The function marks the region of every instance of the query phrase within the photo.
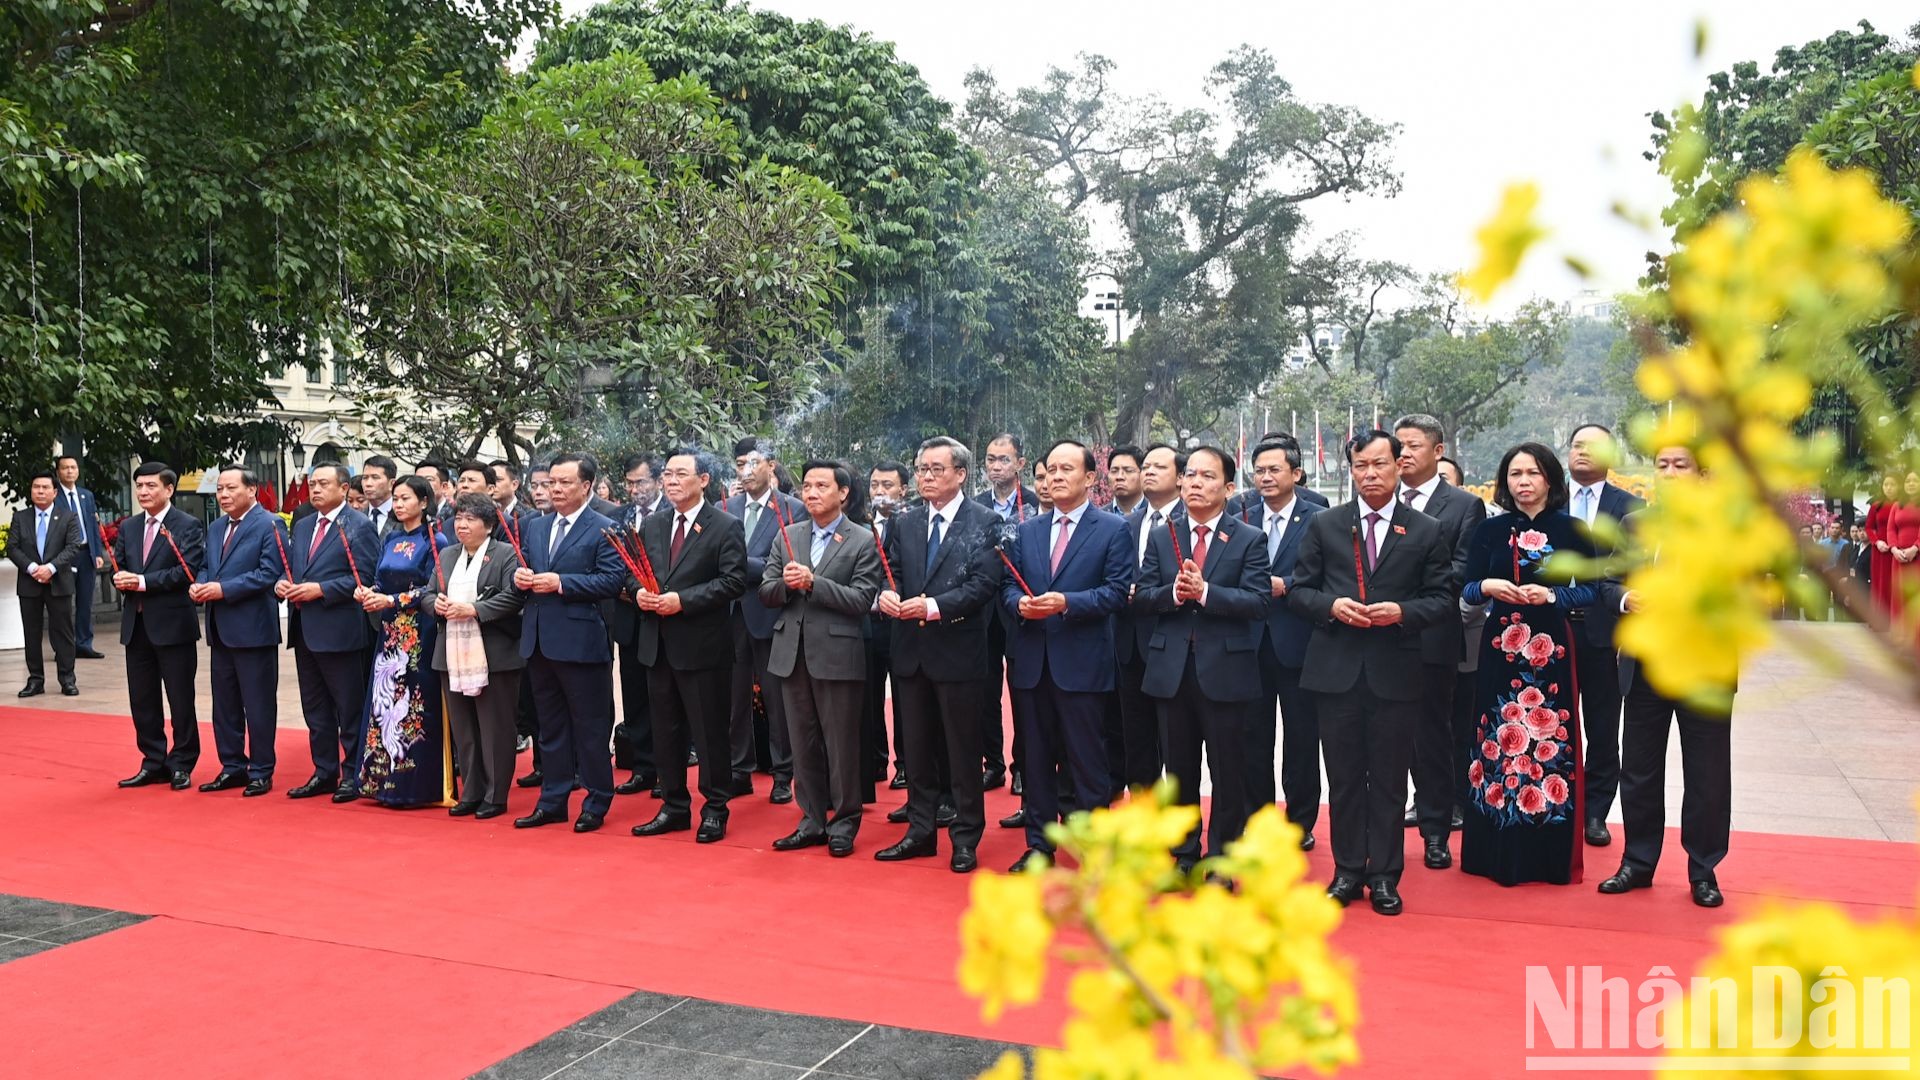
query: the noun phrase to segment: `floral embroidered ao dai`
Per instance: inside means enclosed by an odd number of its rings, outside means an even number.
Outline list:
[[[373,588],[397,597],[400,604],[379,613],[368,697],[362,792],[388,806],[405,807],[446,804],[451,798],[447,731],[442,713],[439,678],[431,668],[436,622],[430,615],[422,619],[419,598],[436,571],[425,528],[417,526],[413,530],[392,532],[386,540]]]

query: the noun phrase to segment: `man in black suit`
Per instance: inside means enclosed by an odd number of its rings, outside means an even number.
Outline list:
[[[560,454],[549,466],[554,513],[531,522],[521,545],[529,564],[515,571],[513,585],[527,595],[522,612],[521,652],[534,685],[544,779],[534,813],[515,820],[515,828],[531,828],[566,821],[572,789],[582,787],[586,793],[573,829],[578,833],[600,829],[613,797],[613,775],[609,744],[612,721],[611,645],[600,605],[618,592],[624,576],[620,559],[603,532],[613,523],[587,506],[595,477],[594,461],[585,454]]]
[[[624,587],[614,606],[610,624],[618,651],[618,673],[623,715],[614,730],[615,765],[630,769],[630,776],[616,787],[616,793],[624,795],[659,791],[659,772],[653,751],[652,723],[647,686],[647,668],[636,656],[640,612],[632,602],[632,595]],[[659,487],[660,461],[648,454],[633,454],[623,460],[623,477],[627,503],[616,525],[636,539],[645,519],[668,505]]]
[[[1574,627],[1582,725],[1585,733],[1584,788],[1587,804],[1584,837],[1589,845],[1604,846],[1612,841],[1606,824],[1619,784],[1622,699],[1617,648],[1613,637],[1620,613],[1604,604],[1568,612]],[[1617,459],[1618,447],[1609,428],[1591,423],[1576,427],[1570,439],[1567,467],[1573,486],[1569,494],[1568,513],[1587,527],[1603,516],[1616,524],[1645,505],[1644,500],[1607,481],[1609,466]],[[1612,552],[1611,546],[1594,536],[1595,553],[1603,558]]]
[[[392,496],[393,486],[398,477],[397,465],[389,456],[375,454],[362,462],[360,478],[368,505],[366,515],[382,545],[393,527]]]
[[[1297,444],[1272,442],[1259,444],[1253,454],[1255,488],[1262,500],[1243,511],[1243,520],[1261,531],[1267,554],[1270,600],[1259,656],[1264,691],[1248,728],[1249,802],[1255,810],[1275,800],[1274,763],[1276,728],[1272,705],[1279,705],[1281,791],[1284,795],[1287,818],[1302,830],[1301,849],[1312,850],[1320,803],[1320,740],[1315,696],[1301,688],[1301,671],[1312,626],[1289,607],[1286,598],[1296,576],[1298,552],[1309,521],[1324,508],[1300,497],[1298,486],[1304,474]]]
[[[454,493],[454,484],[451,467],[438,459],[428,459],[420,462],[415,470],[415,474],[427,480],[433,489],[435,501],[429,519],[435,522],[440,532],[450,534],[452,529],[448,523],[452,513],[452,497]]]
[[[691,829],[691,803],[685,763],[689,741],[698,752],[698,782],[703,802],[697,842],[710,844],[725,837],[733,791],[729,701],[734,657],[729,617],[732,605],[748,588],[745,537],[741,523],[705,499],[716,468],[711,455],[686,448],[667,457],[661,477],[671,509],[650,515],[640,533],[659,592],[630,577],[627,584],[638,608],[637,657],[647,668],[654,751],[660,766],[662,805],[655,817],[631,830],[640,837]]]
[[[1247,511],[1262,502],[1263,498],[1256,488],[1249,486],[1229,498],[1227,505],[1227,514],[1236,517],[1243,517]],[[1291,433],[1274,431],[1261,434],[1255,446],[1274,444],[1291,448],[1297,453],[1302,453],[1298,441]],[[1324,509],[1330,505],[1327,497],[1304,485],[1296,487],[1296,498]]]
[[[907,788],[903,730],[896,722],[889,745],[886,711],[890,649],[890,620],[874,612],[867,617],[866,634],[868,665],[863,694],[863,714],[861,734],[861,755],[866,801],[873,801],[873,786],[886,781],[890,744],[894,774],[888,786],[898,791]],[[873,531],[883,545],[893,516],[905,511],[910,493],[907,466],[892,460],[877,463],[870,472],[868,483],[869,502],[873,518]]]
[[[878,611],[892,621],[891,659],[896,723],[905,726],[908,776],[908,829],[903,839],[875,854],[883,862],[937,855],[937,807],[943,787],[950,788],[955,816],[949,828],[952,870],[965,873],[977,866],[976,849],[984,829],[984,802],[980,762],[981,702],[987,682],[987,635],[1000,578],[1000,562],[993,543],[1000,520],[991,508],[961,496],[972,465],[971,453],[958,441],[942,435],[923,442],[915,466],[922,504],[891,519],[885,548],[897,585],[880,593]],[[949,766],[943,785],[938,751],[943,746]]]
[[[56,459],[57,498],[79,519],[89,552],[76,565],[75,620],[75,651],[78,658],[99,659],[104,656],[94,648],[93,610],[98,573],[106,564],[106,547],[99,519],[97,502],[94,493],[79,485],[80,464],[76,455],[64,454]]]
[[[29,491],[31,506],[16,512],[7,538],[6,555],[19,569],[17,592],[26,644],[25,658],[29,677],[19,696],[30,697],[45,692],[43,637],[51,640],[62,695],[76,696],[74,601],[78,568],[91,565],[87,542],[77,515],[56,500],[55,474],[47,472],[32,477]]]
[[[1220,448],[1205,446],[1189,451],[1181,487],[1186,519],[1172,528],[1151,529],[1131,606],[1155,617],[1145,652],[1144,692],[1154,698],[1166,740],[1167,768],[1178,784],[1177,801],[1187,805],[1199,804],[1201,761],[1204,752],[1213,784],[1205,853],[1215,857],[1240,836],[1250,815],[1244,755],[1250,712],[1263,695],[1257,657],[1271,592],[1264,534],[1224,512],[1235,481],[1235,461]],[[1188,872],[1202,855],[1199,824],[1173,851],[1179,867]]]
[[[1115,631],[1117,661],[1116,694],[1124,761],[1121,778],[1125,787],[1151,787],[1162,777],[1165,755],[1157,702],[1142,689],[1154,616],[1127,605],[1117,617]],[[1129,538],[1133,541],[1136,570],[1144,562],[1151,540],[1171,523],[1184,522],[1186,508],[1180,497],[1180,483],[1187,464],[1187,456],[1165,443],[1149,446],[1141,455],[1141,500],[1128,517]]]
[[[733,448],[738,490],[723,502],[722,510],[742,521],[746,545],[749,594],[735,603],[730,622],[733,639],[730,732],[734,795],[750,795],[757,761],[773,776],[771,801],[781,805],[792,801],[793,760],[779,680],[768,668],[775,615],[755,594],[769,562],[780,564],[790,561],[782,533],[787,526],[807,516],[801,501],[782,492],[776,484],[777,457],[772,446],[757,438],[740,439]],[[753,691],[759,685],[764,712],[756,716]]]
[[[1421,678],[1425,686],[1421,721],[1414,738],[1412,774],[1415,808],[1408,815],[1419,828],[1424,844],[1424,866],[1442,870],[1453,865],[1448,840],[1466,796],[1465,749],[1472,737],[1472,728],[1456,729],[1453,701],[1459,667],[1467,647],[1462,620],[1458,617],[1437,622],[1423,630]],[[1396,421],[1393,432],[1400,442],[1398,499],[1403,506],[1422,513],[1440,523],[1443,537],[1453,554],[1451,587],[1457,607],[1471,536],[1485,517],[1485,502],[1447,483],[1437,472],[1445,447],[1444,429],[1437,419],[1427,414],[1409,414]]]
[[[175,791],[188,788],[200,751],[194,683],[198,668],[196,643],[200,637],[197,613],[188,597],[189,568],[205,560],[205,530],[196,518],[171,506],[177,475],[162,462],[146,462],[134,470],[133,493],[141,513],[125,520],[113,546],[118,569],[111,582],[126,598],[120,633],[125,652],[130,711],[142,760],[139,771],[118,783],[125,789],[165,782]],[[172,746],[170,750],[162,694],[172,714]]]
[[[988,666],[980,725],[983,790],[995,790],[1007,781],[1005,714],[1003,704],[1005,649],[1011,618],[995,603],[989,620],[988,639]],[[1041,511],[1039,494],[1020,483],[1027,466],[1021,437],[1005,431],[989,441],[984,456],[984,469],[991,488],[975,497],[979,503],[994,511],[1002,522],[1017,526]],[[1024,781],[1020,768],[1022,737],[1016,722],[1013,738],[1013,794],[1022,794]],[[964,762],[955,760],[954,767],[960,768]]]
[[[1291,609],[1316,625],[1303,664],[1302,687],[1318,694],[1319,721],[1330,790],[1330,829],[1336,872],[1328,894],[1343,905],[1359,898],[1364,883],[1376,913],[1396,916],[1403,909],[1397,886],[1403,867],[1402,823],[1412,745],[1421,717],[1422,683],[1408,676],[1422,661],[1421,630],[1437,623],[1459,620],[1450,585],[1454,555],[1438,523],[1397,500],[1400,446],[1394,435],[1374,429],[1356,436],[1346,447],[1357,500],[1314,516],[1304,537],[1289,598]]]
[[[1709,715],[1663,695],[1648,682],[1633,655],[1621,653],[1619,676],[1625,691],[1619,794],[1624,824],[1623,861],[1615,874],[1598,884],[1601,893],[1617,894],[1651,886],[1662,850],[1665,832],[1666,763],[1669,732],[1678,725],[1683,783],[1680,830],[1693,902],[1702,907],[1718,907],[1724,902],[1715,871],[1729,849],[1731,804],[1730,723],[1727,715]],[[1691,451],[1682,445],[1660,448],[1655,455],[1656,472],[1665,482],[1700,477],[1701,471]],[[1621,614],[1639,611],[1640,595],[1611,580],[1602,589],[1598,604]]]

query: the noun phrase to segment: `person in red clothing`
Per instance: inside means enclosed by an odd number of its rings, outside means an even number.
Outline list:
[[[1908,600],[1909,595],[1920,594],[1920,472],[1908,472],[1905,477],[1903,498],[1893,505],[1888,515],[1887,534],[1890,560],[1889,589],[1890,611],[1894,616],[1896,627],[1904,627],[1910,632],[1914,620],[1920,617],[1920,600]]]
[[[1869,563],[1869,584],[1871,598],[1875,606],[1883,610],[1891,610],[1889,591],[1891,579],[1891,546],[1888,539],[1888,518],[1899,497],[1900,485],[1897,477],[1890,473],[1882,477],[1881,497],[1872,502],[1865,520],[1867,540],[1871,551]]]

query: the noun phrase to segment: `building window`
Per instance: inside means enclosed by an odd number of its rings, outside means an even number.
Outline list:
[[[318,366],[309,366],[306,371],[306,381],[310,384],[320,384],[322,381],[322,372]]]
[[[345,386],[348,380],[348,371],[344,362],[337,359],[332,362],[332,381],[334,386]]]

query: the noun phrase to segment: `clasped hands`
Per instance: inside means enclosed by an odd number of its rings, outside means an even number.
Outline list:
[[[1035,596],[1023,596],[1018,603],[1018,614],[1025,619],[1042,619],[1065,612],[1067,605],[1066,598],[1060,592],[1049,592]]]
[[[55,570],[51,565],[42,564],[33,569],[29,575],[35,580],[43,584],[50,582],[54,576]]]
[[[1338,622],[1357,627],[1382,627],[1395,625],[1401,622],[1403,612],[1397,602],[1380,602],[1365,604],[1351,598],[1341,597],[1334,600],[1331,613]]]
[[[784,566],[782,573],[782,581],[787,588],[799,591],[808,591],[813,588],[814,576],[812,569],[790,560]]]
[[[660,616],[666,616],[679,613],[682,609],[681,600],[677,592],[659,593],[651,592],[643,586],[633,595],[633,601],[640,610],[650,612]]]
[[[1482,582],[1483,593],[1490,599],[1512,605],[1539,606],[1553,603],[1555,599],[1554,591],[1546,586],[1535,584],[1521,585],[1501,579],[1487,579]]]
[[[285,579],[279,579],[274,586],[274,593],[276,597],[296,603],[304,603],[318,600],[322,598],[321,586],[316,583],[297,584]]]
[[[442,595],[436,598],[434,605],[434,611],[437,616],[443,619],[474,619],[478,616],[473,604],[453,601]]]
[[[1173,586],[1173,594],[1176,604],[1201,600],[1205,590],[1205,582],[1198,565],[1191,559],[1185,559],[1182,563]]]
[[[224,590],[222,582],[201,582],[190,585],[188,591],[188,598],[195,603],[205,603],[224,599]]]
[[[881,591],[878,600],[878,610],[887,617],[905,620],[925,620],[927,616],[927,600],[923,595],[904,600],[893,590]]]
[[[112,575],[111,582],[113,587],[122,592],[139,591],[139,576],[130,572],[122,571],[117,571]]]
[[[367,586],[356,586],[353,596],[365,611],[372,613],[385,611],[396,606],[396,601],[393,596],[379,592]]]
[[[516,587],[524,591],[546,594],[553,594],[561,591],[560,574],[549,572],[536,574],[523,566],[515,571],[513,580]]]

